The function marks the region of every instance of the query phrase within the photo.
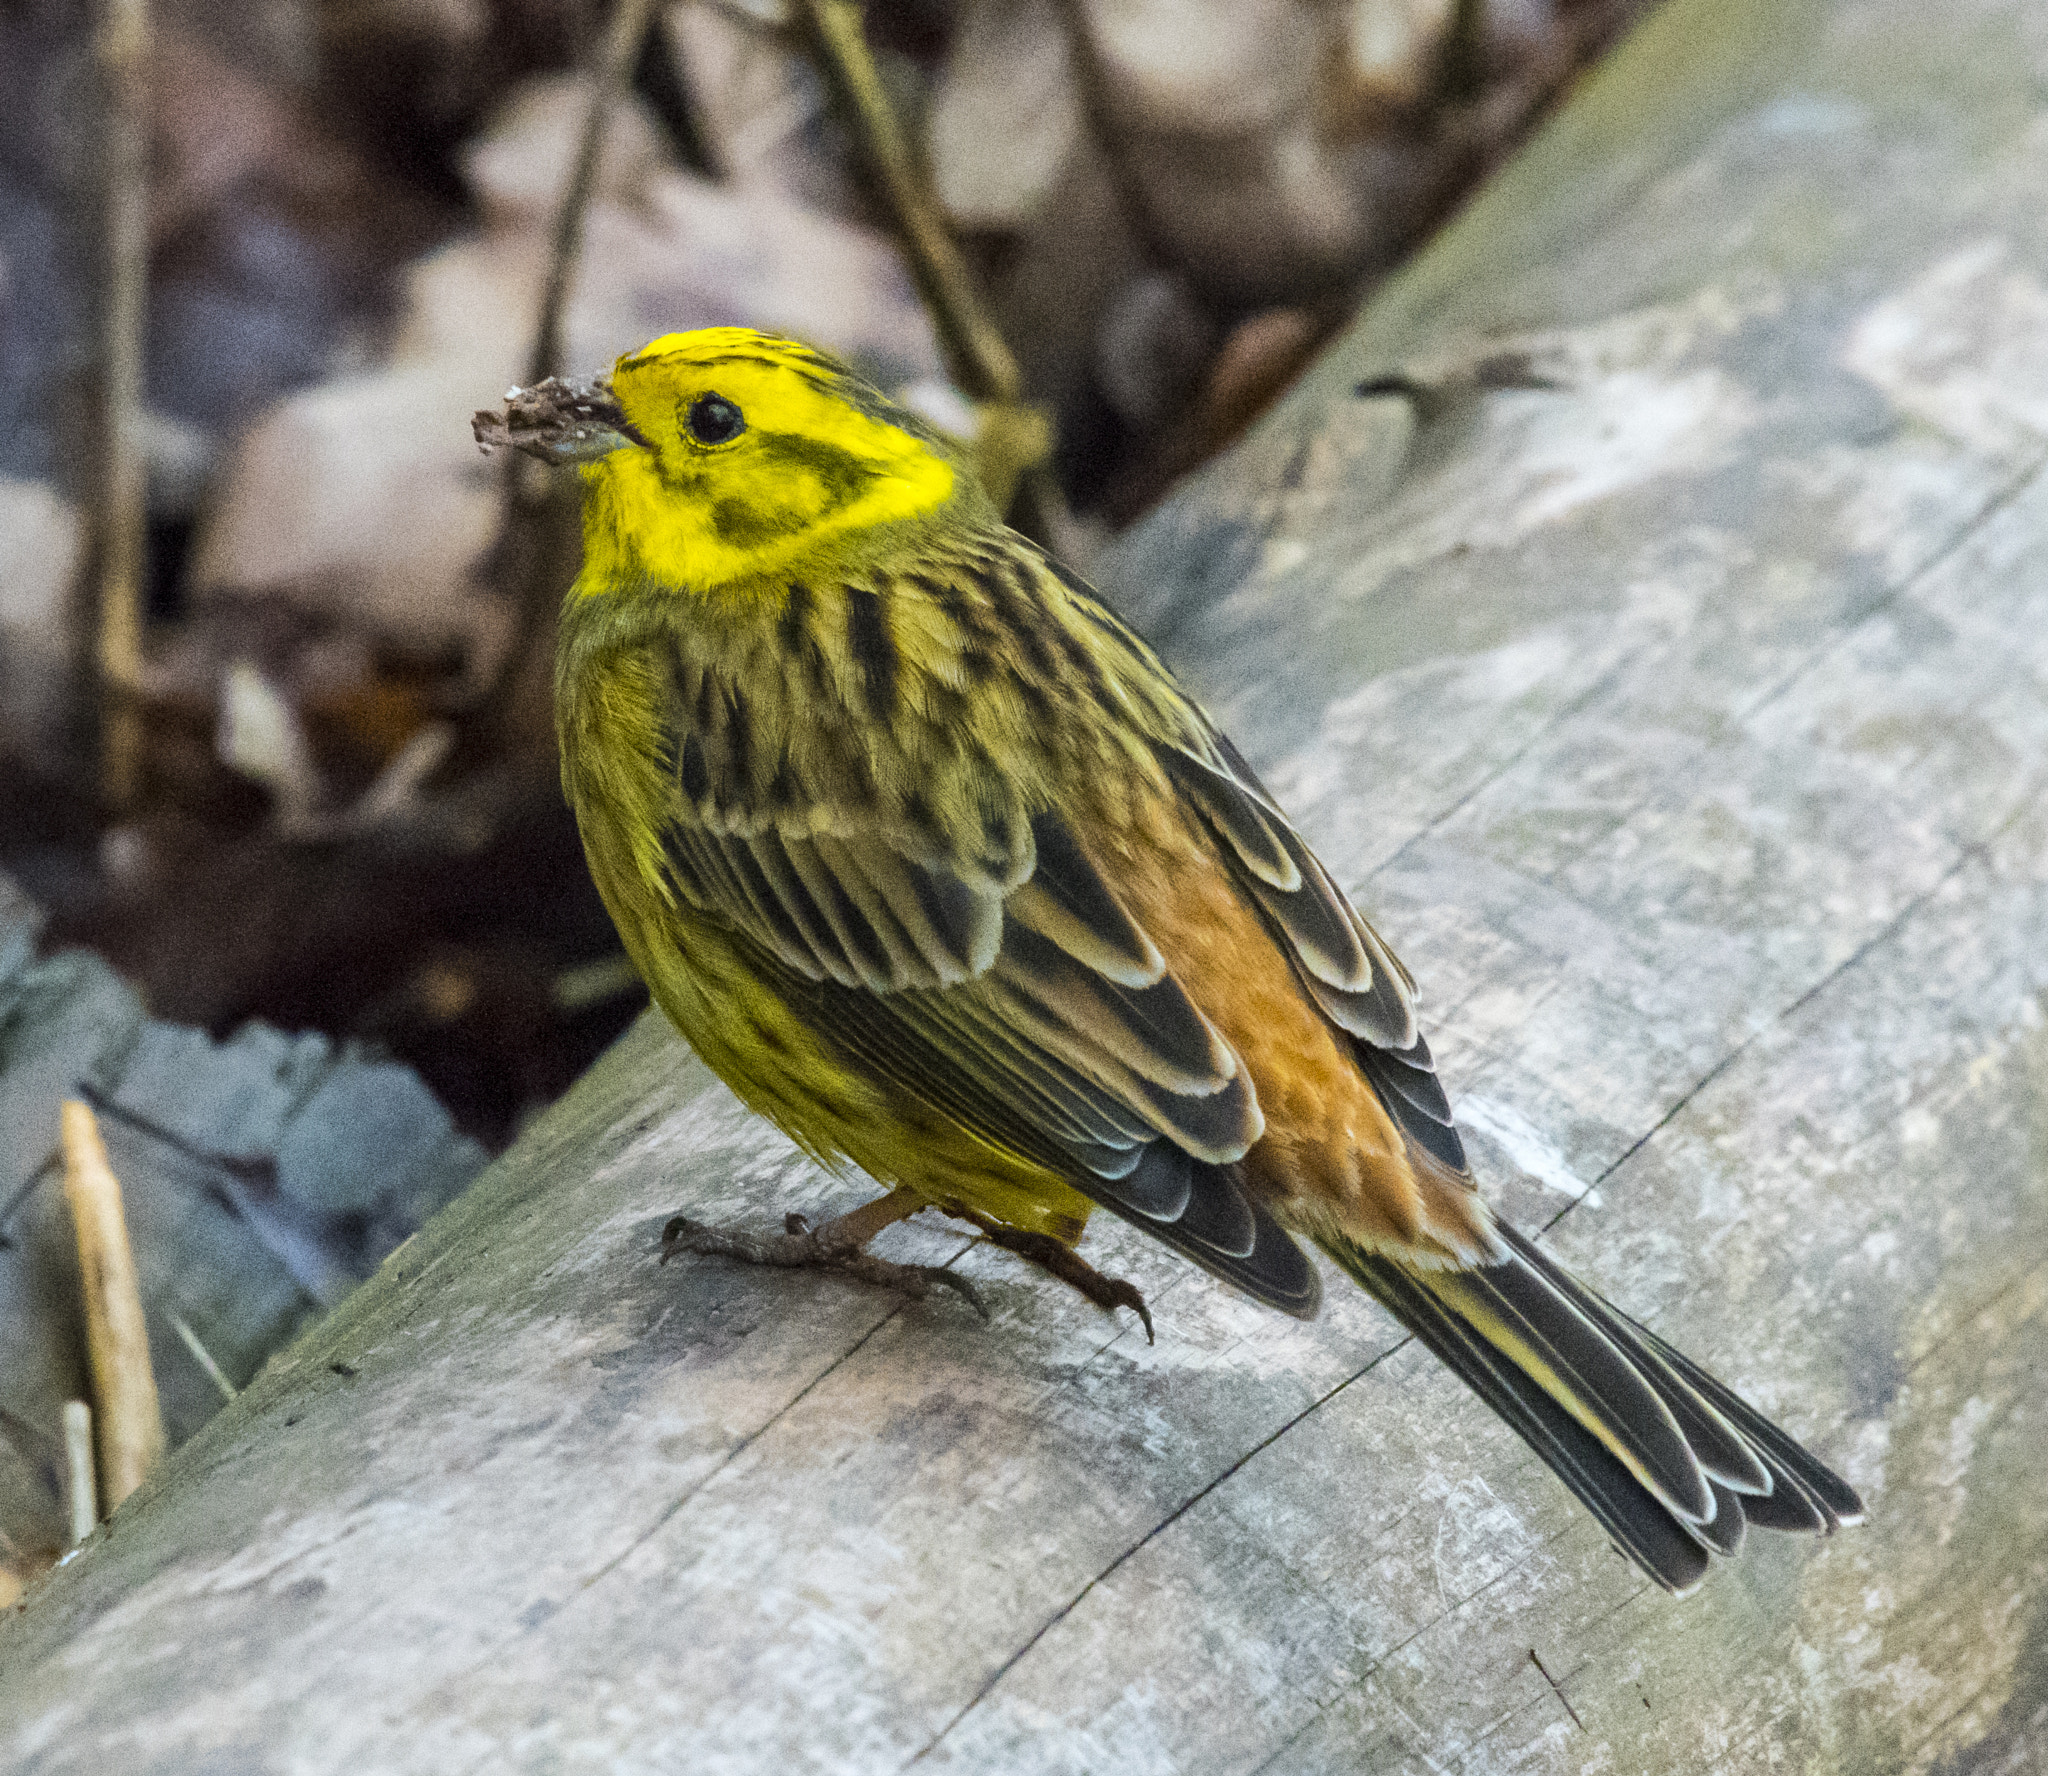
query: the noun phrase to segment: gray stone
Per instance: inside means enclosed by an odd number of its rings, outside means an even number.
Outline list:
[[[62,1547],[60,1409],[66,1399],[86,1396],[76,1246],[57,1159],[58,1107],[67,1096],[93,1100],[123,1196],[167,1429],[175,1446],[221,1408],[221,1391],[176,1329],[181,1320],[233,1384],[247,1381],[276,1349],[356,1285],[383,1255],[473,1179],[485,1160],[408,1069],[340,1048],[319,1034],[288,1035],[254,1023],[226,1041],[146,1018],[136,995],[96,958],[76,950],[38,957],[39,910],[0,876],[0,1537],[0,1553],[33,1561]]]
[[[276,1147],[278,1187],[288,1199],[319,1214],[373,1213],[394,1184],[446,1143],[453,1129],[446,1111],[410,1070],[395,1064],[360,1061],[331,1072],[303,1104]]]

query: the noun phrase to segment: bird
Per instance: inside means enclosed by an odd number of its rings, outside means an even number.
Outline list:
[[[586,386],[550,380],[476,416],[480,443],[511,443],[581,474],[583,565],[562,606],[554,683],[561,777],[597,888],[655,1003],[735,1095],[828,1168],[865,1172],[882,1194],[816,1229],[794,1215],[772,1236],[672,1220],[663,1249],[837,1268],[919,1294],[935,1282],[978,1297],[954,1272],[889,1263],[866,1250],[875,1233],[927,1207],[960,1218],[1104,1307],[1152,1316],[1139,1291],[1075,1250],[1091,1212],[1105,1210],[1261,1304],[1307,1320],[1324,1288],[1311,1247],[1378,1301],[1522,1437],[1652,1581],[1683,1595],[1755,1528],[1828,1534],[1864,1515],[1854,1488],[1734,1391],[1574,1276],[1485,1202],[1416,1014],[1416,981],[1335,881],[1242,755],[1150,646],[1085,579],[1000,520],[959,444],[824,351],[772,334],[724,326],[659,336]]]

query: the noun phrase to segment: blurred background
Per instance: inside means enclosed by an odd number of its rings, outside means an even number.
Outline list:
[[[138,441],[146,483],[141,779],[114,809],[95,780],[87,653],[101,444],[94,408],[104,261],[105,104],[90,8],[67,0],[12,0],[0,17],[0,754],[0,865],[51,915],[50,939],[99,950],[163,1017],[223,1032],[250,1017],[377,1040],[416,1066],[466,1130],[493,1147],[567,1084],[636,1007],[613,946],[555,789],[546,696],[533,696],[363,810],[362,797],[431,728],[455,726],[516,638],[515,563],[500,559],[501,477],[471,444],[467,419],[523,374],[606,13],[594,0],[177,0],[155,7],[146,64],[146,258]],[[1174,478],[1230,441],[1621,24],[1636,0],[877,0],[864,13],[878,71],[1036,402],[1051,414],[1070,554],[1140,514]],[[850,357],[886,386],[943,383],[948,371],[892,239],[891,217],[793,19],[770,0],[657,8],[605,135],[556,367],[586,376],[660,331],[734,322],[796,333]]]
[[[56,1096],[96,1079],[132,1215],[161,1234],[141,1261],[174,1441],[560,1093],[644,1003],[587,879],[552,757],[549,613],[575,571],[574,501],[477,452],[469,415],[548,369],[585,377],[659,332],[733,322],[797,334],[838,352],[963,435],[987,434],[990,396],[1043,417],[1024,523],[1078,564],[1241,431],[1631,19],[1644,0],[882,0],[852,8],[912,198],[818,33],[819,5],[693,0],[621,10],[590,0],[6,0],[0,7],[0,1123],[24,1157],[1,1187],[0,1563],[49,1543],[50,1403],[78,1390],[61,1225],[47,1213]],[[920,221],[952,239],[1021,386],[994,390],[926,304],[901,240]]]

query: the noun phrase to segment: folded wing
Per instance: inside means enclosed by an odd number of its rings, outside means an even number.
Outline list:
[[[749,939],[817,1008],[816,1024],[854,1065],[927,1103],[993,1143],[1047,1166],[1093,1200],[1261,1300],[1299,1316],[1313,1313],[1320,1297],[1316,1272],[1299,1247],[1246,1192],[1236,1163],[1264,1131],[1256,1093],[1239,1057],[1189,994],[1058,814],[1031,818],[1008,888],[952,867],[936,845],[914,855],[914,841],[762,823],[750,831],[718,830],[684,806],[664,837],[675,890]]]

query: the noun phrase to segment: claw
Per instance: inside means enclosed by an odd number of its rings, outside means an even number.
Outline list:
[[[990,1316],[984,1299],[968,1279],[944,1268],[898,1264],[874,1256],[858,1245],[829,1241],[811,1229],[803,1216],[793,1213],[785,1217],[785,1232],[778,1236],[762,1236],[717,1228],[680,1215],[671,1219],[663,1229],[660,1262],[664,1265],[679,1252],[722,1256],[749,1263],[780,1268],[814,1267],[837,1270],[862,1281],[922,1300],[934,1286],[949,1289],[968,1302],[985,1322]]]
[[[1048,1235],[1013,1229],[975,1214],[949,1208],[948,1213],[979,1226],[991,1243],[1022,1256],[1072,1287],[1107,1312],[1123,1306],[1135,1312],[1142,1321],[1149,1345],[1155,1343],[1153,1318],[1141,1292],[1126,1279],[1107,1275],[1097,1270],[1064,1243]]]

